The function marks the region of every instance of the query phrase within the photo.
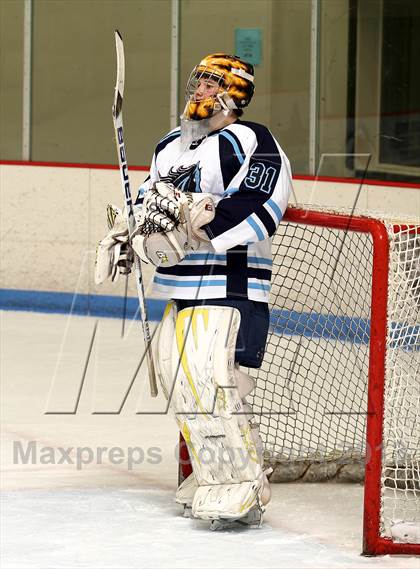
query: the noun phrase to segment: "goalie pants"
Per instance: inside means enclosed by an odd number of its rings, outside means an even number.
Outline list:
[[[241,314],[241,321],[236,345],[235,356],[235,361],[240,365],[245,367],[256,368],[261,367],[264,355],[269,326],[269,311],[268,304],[263,302],[258,302],[247,299],[242,300],[234,299],[207,299],[195,300],[175,299],[178,311],[191,307],[205,305],[226,306],[235,308],[239,310]]]

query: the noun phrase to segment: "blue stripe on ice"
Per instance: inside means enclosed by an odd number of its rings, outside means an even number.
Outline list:
[[[138,310],[138,299],[134,297],[125,297],[108,295],[78,294],[63,292],[35,291],[12,289],[0,289],[0,310],[27,311],[121,318],[133,319]],[[345,341],[358,344],[368,344],[370,333],[370,320],[366,319],[341,315],[327,315],[316,313],[290,311],[286,310],[272,310],[270,317],[271,331],[277,335],[298,336],[303,336],[307,338],[320,338],[333,341]],[[412,325],[402,322],[393,322],[390,327],[391,343],[391,348],[420,351],[420,325]],[[148,318],[152,321],[160,321],[166,304],[165,300],[147,299]],[[208,285],[219,286],[225,286],[225,281],[210,281]]]
[[[326,315],[315,313],[301,313],[293,311],[283,310],[276,310],[271,312],[270,319],[271,328],[274,333],[282,335],[298,335],[310,338],[321,338],[329,340],[337,340],[348,341],[356,343],[368,343],[370,331],[370,322],[366,319],[348,317],[344,316]]]
[[[270,315],[270,326],[272,332],[279,335],[302,336],[309,338],[321,338],[327,340],[345,341],[357,344],[368,344],[370,336],[370,320],[361,318],[342,315],[327,315],[316,313],[300,312],[285,310],[273,310]],[[420,350],[420,326],[415,326],[395,322],[391,324],[391,347],[409,349]]]
[[[80,294],[61,292],[35,291],[8,289],[0,289],[0,309],[4,310],[41,312],[110,317],[133,319],[138,309],[138,297],[127,297],[106,295]],[[166,301],[151,299],[147,299],[148,320],[160,320],[166,305]]]

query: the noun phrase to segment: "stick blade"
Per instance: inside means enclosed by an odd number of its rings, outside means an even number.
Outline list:
[[[117,60],[117,72],[114,97],[113,112],[114,118],[117,118],[121,112],[123,99],[125,79],[125,66],[124,47],[122,37],[118,30],[115,30],[115,40]]]

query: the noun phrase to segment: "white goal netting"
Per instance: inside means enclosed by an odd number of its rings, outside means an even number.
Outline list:
[[[419,389],[420,360],[420,220],[398,221],[380,218],[389,244],[388,255],[380,257],[370,231],[362,230],[363,217],[356,232],[347,222],[336,230],[334,223],[315,226],[309,213],[300,223],[283,221],[273,240],[273,268],[271,301],[271,327],[264,361],[260,370],[250,370],[257,382],[252,402],[265,445],[266,462],[274,468],[271,481],[316,481],[328,479],[362,481],[366,454],[366,422],[368,397],[378,397],[377,392],[368,394],[368,380],[371,366],[370,345],[371,335],[378,346],[378,322],[371,322],[371,303],[380,303],[386,293],[381,286],[372,291],[373,257],[380,282],[388,284],[388,305],[382,341],[385,345],[385,373],[375,379],[384,395],[384,418],[381,425],[383,446],[381,489],[381,530],[384,536],[396,535],[398,524],[420,522],[420,490],[419,475],[420,453]]]

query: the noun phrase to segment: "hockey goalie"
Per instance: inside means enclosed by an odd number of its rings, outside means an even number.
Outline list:
[[[240,523],[258,527],[270,498],[269,485],[262,461],[262,444],[258,432],[258,423],[245,399],[254,388],[254,382],[241,368],[258,368],[262,364],[269,324],[268,300],[271,274],[271,239],[286,209],[291,189],[291,173],[288,158],[266,126],[240,119],[254,94],[254,68],[236,56],[217,53],[205,57],[192,71],[186,86],[186,103],[180,126],[164,136],[156,146],[148,178],[140,188],[136,202],[137,229],[130,242],[121,211],[109,208],[110,231],[98,248],[95,279],[98,283],[130,270],[134,252],[145,262],[156,266],[153,292],[169,301],[154,341],[154,360],[161,386],[188,447],[193,473],[181,483],[175,498],[189,516],[209,520],[213,530]]]

